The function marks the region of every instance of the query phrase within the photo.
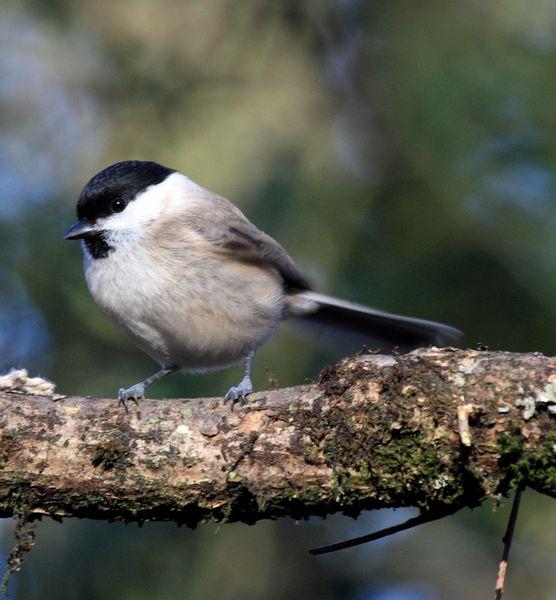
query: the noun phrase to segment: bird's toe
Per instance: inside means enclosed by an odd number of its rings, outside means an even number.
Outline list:
[[[128,402],[130,401],[134,402],[138,405],[138,401],[144,398],[145,389],[144,384],[140,383],[134,385],[129,388],[120,388],[118,394],[119,404],[123,405],[126,411],[128,411]]]
[[[225,400],[231,402],[233,406],[237,402],[244,399],[254,391],[251,382],[244,380],[236,386],[232,386],[228,391],[225,397]]]

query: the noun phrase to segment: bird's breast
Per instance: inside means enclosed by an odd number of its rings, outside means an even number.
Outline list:
[[[131,241],[115,244],[115,250],[105,258],[95,260],[85,254],[85,275],[91,294],[104,313],[144,351],[162,364],[202,370],[232,364],[262,343],[272,334],[281,319],[284,309],[284,296],[281,282],[275,273],[258,266],[242,263],[192,245],[175,252],[158,247],[155,252],[148,252],[145,247]]]

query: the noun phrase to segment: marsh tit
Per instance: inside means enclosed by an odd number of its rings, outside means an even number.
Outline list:
[[[125,161],[110,166],[96,175],[86,184],[77,201],[77,221],[65,234],[65,239],[82,241],[85,277],[91,294],[106,316],[130,337],[136,345],[161,365],[161,369],[143,381],[119,392],[120,402],[127,406],[127,401],[143,398],[147,388],[166,375],[179,370],[200,371],[223,368],[244,360],[245,371],[240,383],[227,392],[226,399],[233,402],[252,393],[251,368],[255,351],[272,336],[281,321],[289,319],[340,330],[357,336],[371,346],[385,350],[396,346],[403,350],[429,344],[441,345],[459,338],[461,332],[445,324],[393,315],[317,293],[284,248],[250,222],[238,208],[226,199],[203,188],[178,171],[148,161]]]

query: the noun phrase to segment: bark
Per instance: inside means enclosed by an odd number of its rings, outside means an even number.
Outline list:
[[[221,399],[146,400],[128,414],[112,400],[68,397],[56,401],[49,397],[0,392],[0,515],[27,514],[133,520],[172,520],[190,525],[209,520],[249,522],[286,515],[297,518],[340,511],[354,515],[363,509],[418,505],[423,510],[450,510],[480,504],[485,498],[502,496],[521,483],[550,495],[556,495],[556,468],[555,457],[556,359],[536,354],[516,354],[429,348],[398,356],[361,354],[324,369],[316,384],[254,394],[232,411]]]

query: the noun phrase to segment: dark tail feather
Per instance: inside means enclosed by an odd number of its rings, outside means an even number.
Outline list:
[[[459,330],[441,323],[395,315],[313,292],[302,292],[290,297],[290,314],[296,320],[322,333],[341,333],[355,343],[384,351],[390,351],[395,348],[403,352],[419,347],[431,345],[442,346],[458,343],[463,334]]]

